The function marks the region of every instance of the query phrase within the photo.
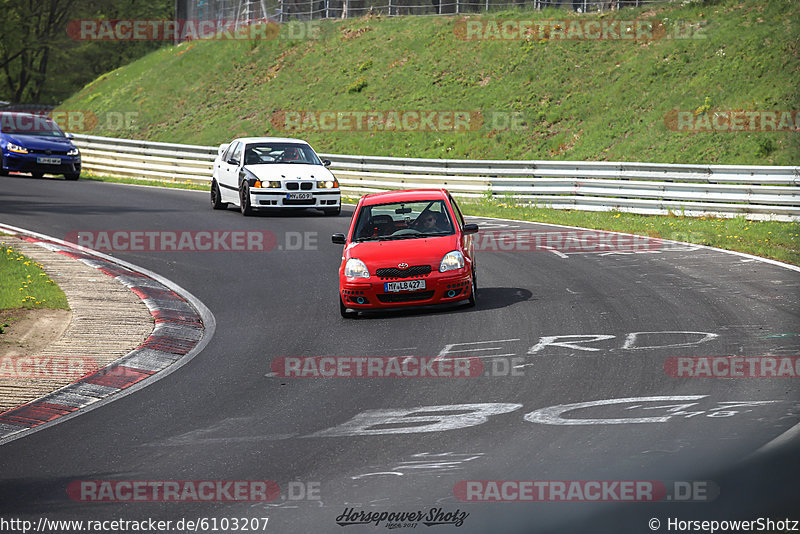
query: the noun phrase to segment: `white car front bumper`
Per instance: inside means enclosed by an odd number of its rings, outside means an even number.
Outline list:
[[[335,208],[341,205],[341,194],[338,189],[326,190],[296,191],[291,191],[283,189],[267,188],[250,188],[251,206],[254,208],[300,207],[326,209]]]

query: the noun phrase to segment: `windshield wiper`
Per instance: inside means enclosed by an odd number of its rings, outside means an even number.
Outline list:
[[[394,236],[395,235],[375,236],[365,237],[356,239],[357,242],[364,241],[379,241],[392,240],[403,239],[409,237],[416,237],[416,234],[412,235],[407,233],[406,235],[402,235]]]
[[[449,232],[444,231],[440,231],[440,232],[433,233],[431,232],[427,233],[413,234],[412,237],[434,237],[446,235],[450,235]]]
[[[355,240],[356,242],[367,241],[377,241],[394,240],[407,239],[420,238],[435,237],[447,235],[451,235],[448,233],[443,232],[439,233],[429,233],[407,234],[396,235],[363,237]]]
[[[385,236],[389,239],[422,238],[441,236],[447,234],[439,233],[419,233],[417,234],[403,234],[401,235]]]

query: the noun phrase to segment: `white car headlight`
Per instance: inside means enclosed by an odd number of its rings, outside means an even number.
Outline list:
[[[320,189],[331,189],[339,187],[338,181],[334,179],[335,180],[318,181],[317,184],[317,188]]]
[[[361,278],[369,278],[369,273],[367,268],[364,262],[358,259],[352,258],[346,262],[344,273],[346,277]]]
[[[23,154],[27,154],[29,152],[27,148],[12,143],[8,143],[7,145],[7,149],[11,152]]]
[[[441,262],[439,269],[440,272],[444,272],[463,268],[465,265],[465,261],[463,255],[460,251],[455,250],[448,253],[444,256]]]

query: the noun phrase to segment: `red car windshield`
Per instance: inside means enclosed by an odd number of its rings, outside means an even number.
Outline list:
[[[353,237],[355,241],[409,239],[423,237],[450,235],[454,234],[454,228],[444,200],[421,200],[417,201],[399,202],[375,205],[363,206],[359,213]]]

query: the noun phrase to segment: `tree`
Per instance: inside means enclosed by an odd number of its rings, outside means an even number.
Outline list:
[[[62,33],[76,0],[1,0],[0,7],[3,13],[3,21],[0,27],[3,37],[0,43],[0,64],[5,75],[5,82],[13,101],[22,102],[24,96],[29,96],[31,101],[38,102],[45,82],[51,50],[58,40],[63,40]]]
[[[172,43],[139,41],[135,42],[81,41],[72,39],[67,33],[67,26],[70,20],[83,19],[169,19],[173,18],[174,0],[80,0],[0,0],[0,100],[9,100],[15,103],[58,103],[99,75],[114,69],[157,48]]]

